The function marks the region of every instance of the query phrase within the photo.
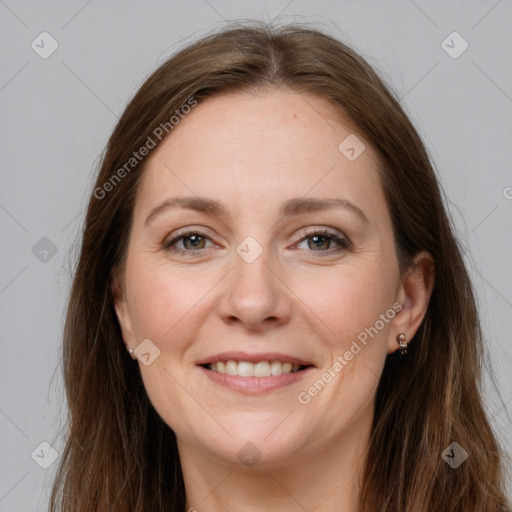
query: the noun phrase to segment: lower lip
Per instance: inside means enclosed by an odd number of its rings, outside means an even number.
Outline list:
[[[294,383],[303,378],[313,368],[311,367],[297,372],[286,374],[282,374],[278,376],[260,377],[243,377],[224,374],[207,369],[199,365],[199,369],[211,380],[216,383],[233,390],[249,394],[257,394],[281,388]]]

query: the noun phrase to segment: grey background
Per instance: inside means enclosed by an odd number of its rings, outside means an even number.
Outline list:
[[[200,35],[224,25],[225,20],[254,18],[290,22],[309,22],[357,48],[395,88],[428,147],[448,197],[450,207],[476,287],[498,393],[486,376],[486,404],[502,442],[512,446],[512,347],[510,337],[512,309],[511,235],[512,227],[512,142],[512,0],[431,2],[416,0],[377,1],[287,0],[235,2],[226,0],[192,0],[187,2],[53,1],[39,2],[0,0],[1,73],[0,78],[0,230],[2,238],[0,268],[0,327],[1,331],[0,384],[0,511],[45,510],[56,462],[46,470],[37,465],[30,454],[45,440],[59,453],[63,445],[59,429],[65,415],[59,356],[64,304],[69,287],[73,245],[78,235],[96,164],[119,114],[146,75],[172,53]],[[48,59],[42,59],[30,46],[43,30],[49,32],[60,46]],[[446,53],[440,43],[455,30],[469,43],[469,48],[455,60]],[[48,447],[36,450],[34,459],[48,460]],[[459,42],[447,43],[460,50]]]

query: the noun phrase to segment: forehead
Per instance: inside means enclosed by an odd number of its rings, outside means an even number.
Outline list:
[[[378,174],[378,159],[373,149],[360,135],[351,120],[344,118],[332,104],[316,95],[275,90],[269,90],[256,93],[231,93],[212,97],[199,104],[175,126],[170,135],[160,143],[146,163],[138,196],[138,209],[150,209],[154,202],[178,195],[205,195],[227,201],[234,209],[248,205],[263,207],[282,202],[289,197],[300,197],[309,194],[319,197],[348,197],[362,205],[377,206],[384,201]],[[358,153],[364,143],[364,151],[353,161],[343,153],[348,139]]]

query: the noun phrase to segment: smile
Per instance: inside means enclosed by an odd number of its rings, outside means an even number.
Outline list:
[[[288,362],[272,361],[262,361],[255,363],[243,361],[226,360],[228,361],[221,361],[204,365],[203,366],[211,371],[232,376],[246,377],[258,377],[260,378],[274,376],[278,376],[285,374],[295,373],[305,369],[306,365],[293,364]]]

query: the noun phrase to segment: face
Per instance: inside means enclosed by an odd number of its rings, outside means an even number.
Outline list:
[[[211,98],[198,105],[159,146],[148,161],[138,191],[124,272],[120,279],[115,306],[125,340],[133,349],[141,344],[138,363],[149,398],[160,416],[176,433],[180,450],[187,445],[217,459],[240,464],[244,449],[261,458],[260,463],[274,464],[317,452],[363,431],[371,421],[375,392],[387,354],[398,349],[395,339],[405,311],[397,312],[407,295],[399,274],[390,217],[378,175],[376,154],[366,141],[364,152],[339,144],[356,131],[349,121],[335,120],[332,106],[320,97],[289,92],[267,91],[256,94],[228,94]]]

